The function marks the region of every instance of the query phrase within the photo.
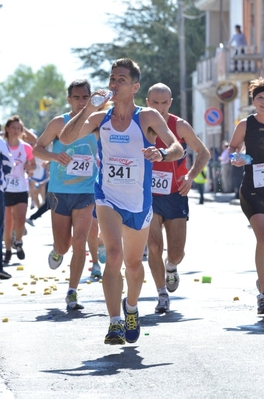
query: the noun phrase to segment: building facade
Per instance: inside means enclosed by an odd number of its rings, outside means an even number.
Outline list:
[[[193,74],[193,127],[198,136],[204,141],[208,148],[221,148],[221,144],[224,140],[229,141],[233,133],[236,123],[255,110],[248,95],[248,85],[251,80],[264,75],[264,0],[195,0],[195,6],[206,13],[206,39],[204,56],[197,62],[196,69]],[[235,32],[235,25],[240,25],[246,39],[246,45],[240,46],[228,43]]]

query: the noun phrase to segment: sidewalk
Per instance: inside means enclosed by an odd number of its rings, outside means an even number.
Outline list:
[[[240,205],[240,200],[235,198],[235,193],[225,193],[219,192],[215,193],[211,192],[207,192],[205,193],[204,194],[204,198],[205,202],[219,202],[223,203],[224,202],[228,202],[232,205]],[[188,195],[189,198],[193,198],[199,200],[199,194],[197,190],[195,189],[191,189]]]

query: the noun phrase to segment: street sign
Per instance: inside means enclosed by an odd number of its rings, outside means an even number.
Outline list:
[[[237,96],[238,92],[238,89],[235,83],[228,81],[222,81],[220,82],[219,82],[216,88],[216,94],[218,98],[222,103],[229,102],[233,101]]]
[[[221,125],[216,125],[218,126],[207,126],[206,129],[206,133],[209,135],[213,135],[220,134],[221,132]]]
[[[205,120],[208,125],[213,126],[220,125],[223,119],[223,115],[221,109],[212,107],[207,109],[204,115]]]

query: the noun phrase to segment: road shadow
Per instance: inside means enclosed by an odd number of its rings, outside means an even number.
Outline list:
[[[87,375],[88,376],[104,376],[115,375],[119,374],[123,370],[139,370],[172,365],[174,363],[156,363],[147,365],[143,364],[144,358],[140,356],[137,347],[122,347],[120,353],[103,356],[93,360],[89,360],[83,361],[81,366],[76,368],[63,369],[55,370],[41,370],[41,372],[65,375],[78,377]]]
[[[264,315],[262,315],[259,321],[251,325],[244,325],[238,326],[235,328],[226,328],[224,329],[228,332],[239,332],[256,335],[263,335],[264,333]]]
[[[46,309],[47,313],[43,315],[37,316],[34,321],[35,322],[42,322],[46,321],[55,322],[67,322],[71,321],[75,319],[87,319],[95,317],[109,317],[105,314],[102,314],[86,312],[83,310],[65,311],[67,310],[63,311],[60,309],[56,308],[52,308],[50,309]]]

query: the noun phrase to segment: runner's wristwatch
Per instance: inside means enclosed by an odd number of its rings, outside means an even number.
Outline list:
[[[167,156],[167,151],[165,149],[161,148],[158,149],[159,151],[162,156],[162,161],[165,161]]]

